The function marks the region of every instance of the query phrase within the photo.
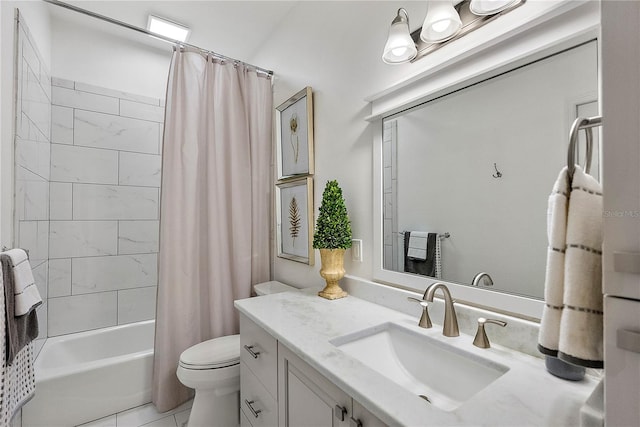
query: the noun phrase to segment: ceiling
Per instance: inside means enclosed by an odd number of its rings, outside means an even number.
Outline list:
[[[148,15],[152,14],[178,22],[192,28],[188,43],[234,58],[250,62],[270,37],[279,27],[294,24],[288,20],[301,19],[314,20],[307,12],[319,4],[324,8],[337,11],[330,22],[323,23],[323,30],[335,32],[358,32],[360,28],[365,28],[376,22],[375,26],[385,35],[398,7],[405,7],[411,17],[411,30],[420,27],[428,6],[426,0],[353,0],[349,1],[277,0],[198,0],[137,0],[133,1],[113,0],[64,0],[64,2],[142,28],[146,28]],[[49,4],[54,25],[75,25],[109,33],[134,41],[167,50],[166,42],[156,41],[145,35],[88,17],[82,14]],[[340,3],[359,3],[358,14],[342,17]],[[302,34],[302,38],[310,40],[322,38],[324,34]]]
[[[146,28],[148,15],[152,14],[172,20],[188,26],[192,30],[188,43],[238,59],[249,61],[281,23],[285,22],[292,9],[298,5],[299,1],[187,1],[183,0],[163,1],[104,1],[77,0],[64,2],[142,28]],[[75,25],[89,28],[94,31],[103,31],[138,42],[166,49],[166,43],[118,26],[100,21],[79,13],[49,4],[54,25]]]

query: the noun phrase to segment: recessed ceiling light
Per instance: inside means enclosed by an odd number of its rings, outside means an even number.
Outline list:
[[[185,42],[189,36],[190,30],[188,27],[157,16],[149,15],[147,27],[150,32],[175,40]]]

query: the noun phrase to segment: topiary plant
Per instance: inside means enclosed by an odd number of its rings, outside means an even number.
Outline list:
[[[352,245],[352,235],[350,222],[341,189],[336,180],[328,181],[324,190],[314,235],[313,246],[316,249],[349,249]]]

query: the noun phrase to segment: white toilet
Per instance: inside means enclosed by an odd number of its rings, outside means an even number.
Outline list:
[[[184,385],[195,390],[195,396],[188,422],[188,427],[226,427],[239,425],[240,355],[240,335],[232,335],[212,339],[195,345],[187,349],[181,354],[177,371],[177,377]],[[254,290],[257,295],[262,295],[295,290],[297,289],[275,281],[271,281],[255,285]]]

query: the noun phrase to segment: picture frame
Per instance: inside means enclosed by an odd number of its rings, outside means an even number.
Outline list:
[[[277,162],[278,181],[294,177],[314,174],[313,114],[313,96],[311,87],[305,87],[276,108]]]
[[[314,226],[313,215],[314,210],[313,201],[313,177],[303,177],[276,184],[276,214],[277,256],[283,258],[314,266],[313,233]]]

